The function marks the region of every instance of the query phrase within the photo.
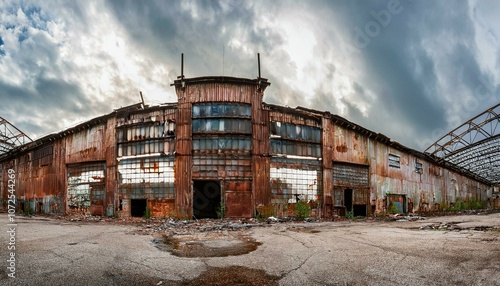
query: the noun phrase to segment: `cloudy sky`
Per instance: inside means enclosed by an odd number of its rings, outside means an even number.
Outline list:
[[[268,103],[306,107],[334,113],[374,131],[382,133],[405,145],[422,151],[441,136],[500,101],[500,3],[496,0],[404,1],[388,0],[366,1],[134,1],[38,1],[0,0],[0,114],[34,139],[58,131],[111,111],[140,101],[139,91],[143,92],[147,104],[177,101],[174,90],[170,85],[180,73],[180,55],[184,52],[186,77],[221,75],[254,78],[258,75],[256,54],[260,52],[262,76],[268,78],[272,84],[266,91],[264,99]]]

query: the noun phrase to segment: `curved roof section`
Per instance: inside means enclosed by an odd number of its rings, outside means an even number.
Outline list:
[[[25,134],[5,119],[0,116],[0,155],[1,155],[27,143],[32,142],[32,139]]]
[[[498,104],[471,119],[442,137],[424,151],[439,161],[444,161],[487,181],[492,185],[500,185],[500,104]]]

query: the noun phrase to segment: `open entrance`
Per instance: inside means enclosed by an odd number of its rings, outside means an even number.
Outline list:
[[[354,205],[353,206],[353,216],[366,216],[367,214],[367,205],[365,204],[356,204]]]
[[[407,204],[406,195],[398,194],[388,194],[387,197],[387,206],[386,206],[389,213],[406,213],[407,211]]]
[[[134,217],[141,217],[145,215],[147,204],[147,199],[132,199],[131,202],[131,216]]]
[[[217,211],[220,206],[221,200],[221,189],[219,181],[197,180],[193,180],[193,217],[198,219],[203,218],[217,218]]]
[[[344,192],[344,204],[346,208],[346,212],[350,212],[352,211],[353,201],[353,190],[351,189],[345,189]]]

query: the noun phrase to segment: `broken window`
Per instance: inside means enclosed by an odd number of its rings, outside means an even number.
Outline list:
[[[251,105],[247,104],[237,103],[224,103],[213,102],[209,103],[203,103],[193,104],[192,109],[192,117],[195,118],[220,117],[226,117],[251,118]]]
[[[251,105],[239,103],[223,103],[213,102],[211,103],[200,103],[192,105],[192,131],[193,135],[192,146],[194,151],[223,150],[236,150],[249,151],[251,147],[251,136],[252,131],[251,114]]]
[[[175,142],[173,139],[163,140],[158,140],[150,140],[139,142],[132,142],[122,143],[118,145],[118,157],[127,156],[132,156],[148,154],[157,153],[173,154],[175,147]]]
[[[270,126],[271,154],[281,154],[311,157],[321,157],[321,129],[316,127],[286,123],[275,121],[271,121]]]
[[[213,118],[208,119],[192,119],[192,133],[202,133],[207,132],[216,133],[220,132],[241,133],[245,133],[249,134],[252,132],[251,125],[251,121],[248,119],[243,119]]]
[[[396,155],[390,154],[389,153],[388,159],[390,168],[391,167],[396,168],[400,168],[400,157]]]
[[[67,194],[68,206],[71,209],[80,210],[89,208],[91,204],[97,204],[102,205],[105,198],[105,163],[86,163],[76,165],[68,166],[68,196]]]
[[[416,161],[415,170],[415,172],[419,173],[423,173],[423,164],[420,162]]]
[[[119,180],[119,193],[130,199],[159,198],[175,198],[174,177],[174,162],[173,158],[158,157],[158,158],[129,159],[120,161],[118,166]]]
[[[321,192],[321,172],[319,169],[307,168],[308,167],[299,168],[283,167],[279,165],[272,165],[270,169],[271,188],[273,200],[273,203],[295,203],[298,201],[302,201],[306,202],[319,200],[319,196]]]
[[[251,144],[251,140],[249,137],[239,136],[216,136],[212,137],[193,137],[193,150],[250,150]]]
[[[301,142],[291,141],[276,139],[270,139],[271,145],[271,154],[281,154],[301,156],[310,157],[321,157],[321,145],[319,144]]]
[[[117,131],[117,141],[118,145],[117,147],[118,157],[142,155],[147,154],[158,153],[173,154],[175,147],[174,131],[175,127],[175,122],[168,120],[163,123],[157,122],[149,122],[142,124],[128,127],[124,126],[119,128]]]
[[[319,128],[310,126],[293,124],[291,123],[284,123],[276,121],[271,121],[270,128],[271,137],[280,137],[283,139],[291,139],[304,141],[308,141],[316,143],[321,143],[321,129]]]

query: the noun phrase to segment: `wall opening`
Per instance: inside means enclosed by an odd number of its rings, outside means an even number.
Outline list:
[[[219,209],[221,201],[221,192],[220,181],[197,180],[193,180],[193,217],[197,219],[204,218],[217,218],[217,210]]]
[[[367,216],[367,205],[363,204],[362,205],[358,204],[354,204],[356,205],[353,205],[353,216]]]
[[[347,213],[348,212],[352,211],[353,195],[353,190],[351,189],[345,189],[344,192],[344,202],[346,209]]]
[[[147,203],[147,199],[132,199],[131,202],[131,216],[134,217],[143,217],[146,211]]]
[[[407,211],[407,204],[406,195],[398,194],[388,194],[387,197],[387,206],[386,206],[389,213],[406,213]]]

